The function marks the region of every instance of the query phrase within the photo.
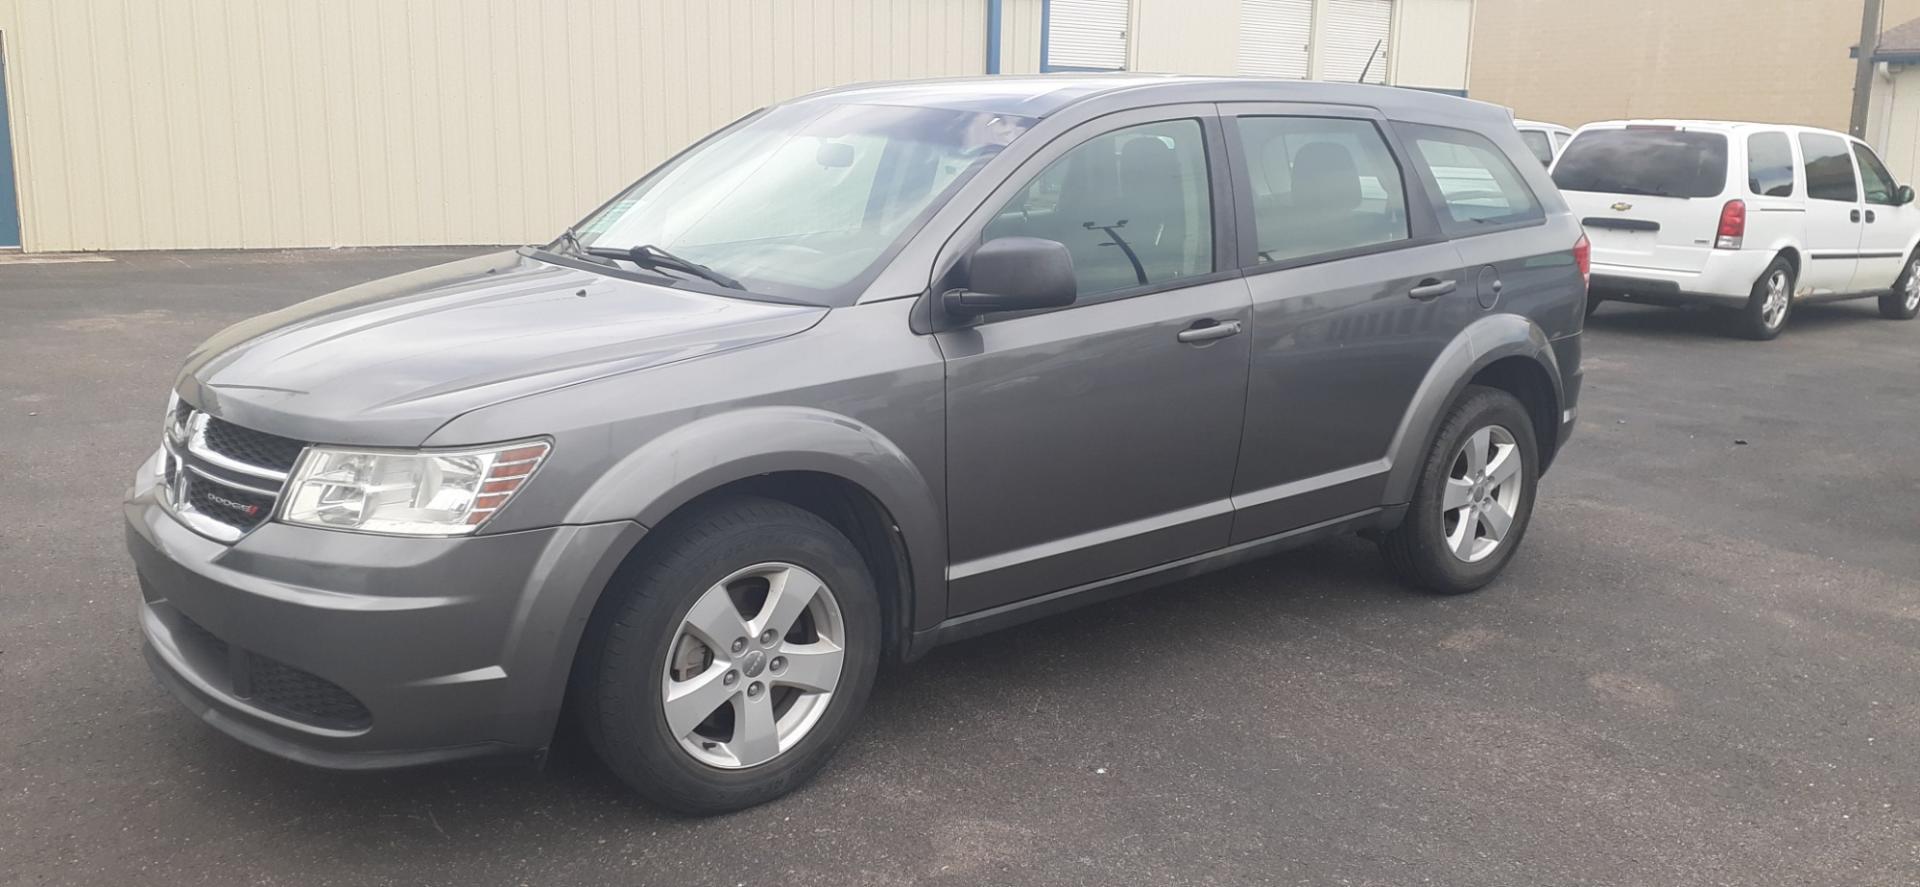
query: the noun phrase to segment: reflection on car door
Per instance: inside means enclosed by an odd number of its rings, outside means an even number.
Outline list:
[[[1390,443],[1422,378],[1444,347],[1477,311],[1473,279],[1437,229],[1424,193],[1392,149],[1382,119],[1354,108],[1279,104],[1233,105],[1229,138],[1241,211],[1241,252],[1254,302],[1253,358],[1240,470],[1234,482],[1236,544],[1377,507],[1385,491]],[[1475,170],[1457,170],[1472,189]]]
[[[1066,309],[994,318],[935,334],[947,362],[949,567],[949,615],[965,614],[1206,552],[1226,545],[1231,521],[1230,487],[1239,444],[1247,381],[1249,301],[1246,286],[1231,270],[1230,222],[1207,169],[1224,169],[1217,124],[1206,105],[1179,119],[1155,119],[1170,110],[1119,115],[1042,150],[989,205],[998,207],[980,240],[1012,236],[1040,237],[1066,243],[1074,258],[1080,301]]]
[[[1837,136],[1814,132],[1800,132],[1798,136],[1808,197],[1806,204],[1806,234],[1809,259],[1802,270],[1798,288],[1801,292],[1835,293],[1848,291],[1858,266],[1862,224],[1862,209],[1854,163],[1846,142]]]
[[[1897,185],[1877,156],[1864,143],[1852,142],[1851,147],[1859,168],[1863,205],[1858,266],[1848,290],[1854,292],[1882,291],[1891,289],[1905,266],[1909,241],[1916,229],[1914,206],[1896,206],[1895,194]]]

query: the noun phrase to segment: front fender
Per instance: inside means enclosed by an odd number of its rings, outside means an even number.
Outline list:
[[[912,587],[908,602],[915,627],[925,628],[945,617],[946,591],[943,575],[946,553],[938,495],[905,453],[878,430],[845,416],[813,408],[771,406],[742,409],[695,420],[657,437],[618,461],[577,500],[564,522],[577,525],[628,519],[652,528],[697,496],[730,483],[775,472],[812,472],[835,476],[864,488],[888,512],[907,551]]]
[[[1514,356],[1530,358],[1543,368],[1551,381],[1555,399],[1555,416],[1565,401],[1563,379],[1553,347],[1544,330],[1528,318],[1513,314],[1497,314],[1484,317],[1467,327],[1445,347],[1420,384],[1390,446],[1390,465],[1385,502],[1396,505],[1410,501],[1427,451],[1449,406],[1453,404],[1478,372],[1497,361]]]

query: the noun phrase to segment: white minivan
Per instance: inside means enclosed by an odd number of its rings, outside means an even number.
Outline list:
[[[1908,320],[1920,312],[1920,214],[1911,188],[1896,183],[1867,144],[1840,133],[1805,127],[1732,122],[1649,120],[1601,122],[1582,127],[1551,169],[1553,179],[1585,227],[1592,245],[1592,277],[1588,311],[1606,299],[1668,304],[1698,303],[1741,310],[1743,332],[1755,339],[1772,339],[1784,326],[1796,303],[1877,296],[1883,316]]]

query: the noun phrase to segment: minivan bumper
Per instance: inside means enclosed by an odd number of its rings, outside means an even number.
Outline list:
[[[266,523],[230,546],[196,534],[159,506],[150,462],[142,469],[124,504],[127,541],[141,587],[139,618],[147,660],[161,683],[206,722],[252,747],[311,765],[340,769],[397,767],[497,753],[538,752],[549,743],[575,649],[597,592],[644,531],[636,522],[618,522],[446,539],[376,536]]]
[[[1744,307],[1749,300],[1753,287],[1774,257],[1772,253],[1756,250],[1712,250],[1699,272],[1593,262],[1591,291],[1604,298],[1664,304],[1703,304],[1735,308]]]

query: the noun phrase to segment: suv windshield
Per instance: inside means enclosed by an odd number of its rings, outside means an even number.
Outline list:
[[[1718,196],[1726,186],[1728,156],[1727,141],[1722,134],[1658,129],[1589,130],[1576,136],[1558,161],[1552,177],[1561,190],[1694,198]]]
[[[678,285],[725,294],[739,292],[712,283],[713,278],[681,272],[687,262],[736,281],[748,292],[823,304],[849,304],[904,238],[956,188],[1033,123],[1029,118],[935,108],[806,103],[778,107],[733,125],[648,176],[576,227],[580,243],[600,257],[641,248],[641,254],[666,254],[683,265],[653,261],[644,267],[676,278]]]

